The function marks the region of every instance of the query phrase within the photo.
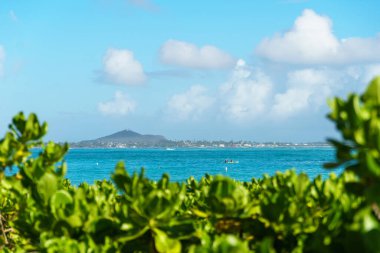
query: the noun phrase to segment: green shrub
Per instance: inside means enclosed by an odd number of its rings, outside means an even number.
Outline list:
[[[330,168],[344,166],[345,172],[338,176],[332,175],[324,181],[320,176],[310,180],[306,174],[297,174],[292,170],[248,182],[239,182],[227,177],[206,175],[198,181],[191,177],[184,183],[172,182],[165,173],[157,183],[145,177],[144,171],[130,175],[122,162],[117,164],[111,177],[112,181],[98,181],[91,185],[84,183],[74,187],[65,177],[67,168],[64,157],[68,149],[68,144],[43,143],[42,139],[47,131],[47,124],[39,122],[35,114],[31,114],[26,118],[21,112],[14,117],[8,131],[0,142],[0,250],[6,252],[228,252],[380,252],[380,198],[378,194],[380,185],[380,77],[372,81],[367,90],[362,96],[351,94],[346,101],[336,98],[329,103],[333,111],[328,115],[342,134],[343,141],[331,140],[336,149],[337,162],[325,165]],[[35,147],[41,147],[40,153],[32,158],[30,150]],[[17,168],[16,175],[7,176],[4,171]]]

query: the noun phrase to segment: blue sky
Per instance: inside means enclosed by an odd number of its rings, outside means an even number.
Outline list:
[[[380,1],[287,0],[257,1],[184,1],[120,0],[44,1],[0,0],[0,130],[4,133],[12,116],[19,111],[36,112],[40,119],[49,122],[49,139],[60,141],[75,141],[100,137],[124,129],[131,129],[141,133],[162,134],[171,139],[208,139],[270,141],[321,141],[335,133],[333,125],[324,118],[328,110],[325,99],[334,96],[345,96],[352,91],[362,91],[373,76],[380,73],[380,20],[378,13]]]

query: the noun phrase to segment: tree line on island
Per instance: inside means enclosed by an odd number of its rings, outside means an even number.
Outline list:
[[[220,140],[216,141],[198,140],[170,140],[161,135],[144,134],[140,134],[131,130],[123,130],[110,135],[92,140],[88,140],[70,143],[70,147],[75,148],[243,148],[266,147],[321,147],[332,146],[327,142],[314,142],[302,143],[280,142],[263,142],[245,141],[241,140],[237,141],[226,141]]]

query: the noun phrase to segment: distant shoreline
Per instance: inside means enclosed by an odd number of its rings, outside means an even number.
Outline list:
[[[223,140],[170,140],[161,135],[143,134],[138,133],[131,130],[123,130],[113,134],[95,139],[69,143],[71,148],[126,148],[130,149],[139,148],[160,148],[164,149],[166,148],[170,149],[187,148],[210,148],[214,149],[223,148],[257,148],[280,147],[332,147],[329,143],[324,141],[304,142],[295,143],[293,142],[284,142],[270,141],[264,142],[241,140],[235,141],[231,140],[227,141]]]
[[[195,146],[179,147],[171,147],[172,149],[171,150],[167,150],[168,147],[101,147],[103,146],[95,147],[97,146],[89,147],[72,147],[71,145],[69,149],[121,149],[119,150],[126,149],[130,150],[141,149],[147,149],[166,150],[169,152],[178,150],[195,149],[199,150],[200,149],[211,150],[232,149],[240,150],[251,149],[266,149],[264,148],[276,149],[291,148],[298,149],[303,148],[301,149],[323,148],[333,148],[333,146],[331,145],[288,145],[280,146],[282,145],[275,146],[269,145],[265,145],[263,146],[241,147],[199,147]]]

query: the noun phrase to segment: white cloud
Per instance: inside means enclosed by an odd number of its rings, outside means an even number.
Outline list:
[[[307,108],[310,102],[309,101],[312,91],[306,89],[302,89],[292,88],[281,94],[277,94],[275,97],[275,103],[273,107],[273,111],[276,116],[282,118],[286,118]]]
[[[351,64],[376,62],[380,61],[380,36],[372,38],[353,38],[339,39],[333,34],[332,27],[332,22],[328,17],[319,15],[312,10],[306,8],[301,16],[297,18],[291,30],[282,34],[278,34],[271,38],[267,38],[262,41],[256,49],[256,53],[260,56],[275,62],[298,64]]]
[[[224,118],[236,123],[252,122],[256,119],[260,118],[260,120],[286,119],[304,112],[317,112],[322,106],[326,105],[326,99],[342,88],[347,81],[348,76],[344,71],[340,71],[323,68],[316,68],[302,69],[289,72],[285,78],[286,85],[284,93],[279,91],[279,83],[276,85],[272,82],[270,77],[261,70],[255,70],[248,68],[244,61],[239,60],[231,78],[227,83],[221,86],[220,107]]]
[[[363,78],[363,80],[366,84],[370,82],[375,76],[380,76],[380,64],[376,64],[372,65],[366,66],[364,72],[362,80]]]
[[[234,59],[230,55],[215,47],[210,45],[206,45],[200,48],[193,44],[186,42],[174,40],[169,40],[160,48],[160,58],[163,63],[183,67],[201,69],[221,69],[231,67],[234,63]]]
[[[272,91],[272,84],[270,78],[260,71],[253,71],[248,68],[243,60],[239,60],[237,64],[230,80],[221,87],[221,109],[224,116],[229,119],[235,121],[241,121],[252,120],[266,111],[268,107],[268,101],[270,98]]]
[[[327,69],[302,69],[304,70],[299,70],[288,73],[287,90],[283,93],[274,94],[274,104],[272,110],[272,115],[276,117],[285,118],[307,110],[316,110],[321,106],[325,104],[327,97],[331,96],[333,90],[339,89],[338,85],[340,77],[339,73],[326,70]]]
[[[110,115],[123,116],[135,111],[136,105],[135,101],[129,99],[127,95],[119,91],[117,91],[114,96],[113,100],[111,100],[104,102],[100,102],[98,105],[98,110],[104,115]]]
[[[284,121],[292,117],[317,113],[327,108],[326,98],[355,89],[359,89],[362,85],[361,80],[366,70],[374,73],[380,70],[380,66],[376,65],[351,69],[344,67],[320,67],[296,69],[288,72],[282,77],[269,75],[262,70],[248,66],[242,59],[238,61],[229,79],[223,84],[219,86],[219,93],[210,91],[210,96],[206,95],[206,88],[202,86],[194,86],[184,93],[172,96],[167,105],[171,117],[183,120],[201,119],[208,112],[207,117],[209,121],[222,119],[234,124],[252,124],[258,120],[261,122]],[[352,82],[358,84],[352,87]],[[273,83],[272,78],[277,81]],[[220,112],[214,114],[209,112]]]
[[[200,85],[194,85],[187,91],[183,93],[173,95],[169,100],[167,105],[169,114],[172,117],[179,120],[196,120],[200,118],[204,112],[208,109],[214,104],[215,98],[206,95],[207,89]]]
[[[140,84],[145,82],[147,78],[142,66],[134,57],[133,52],[123,49],[108,49],[103,61],[103,69],[106,79],[114,83],[118,84],[133,85]]]
[[[5,56],[5,52],[2,46],[0,44],[0,77],[4,75],[4,66]]]

